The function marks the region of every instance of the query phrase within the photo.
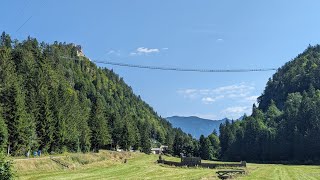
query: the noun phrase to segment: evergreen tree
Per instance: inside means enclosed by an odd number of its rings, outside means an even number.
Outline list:
[[[0,40],[0,103],[2,110],[0,116],[0,136],[1,140],[0,145],[8,149],[12,155],[24,155],[27,151],[40,149],[45,153],[71,151],[81,151],[86,152],[93,149],[105,148],[120,146],[125,149],[132,147],[148,153],[151,147],[150,140],[169,146],[169,153],[187,152],[189,154],[196,154],[195,146],[198,142],[180,130],[176,130],[164,119],[158,116],[156,112],[146,103],[142,101],[140,96],[136,96],[128,85],[116,74],[111,70],[98,67],[88,59],[77,55],[77,47],[73,44],[55,42],[52,44],[40,43],[34,38],[29,37],[22,42],[16,41],[12,42],[9,35],[2,33]],[[69,60],[61,57],[70,57]],[[3,117],[4,125],[1,124]]]
[[[2,113],[1,113],[0,114],[0,152],[3,152],[5,147],[7,146],[8,138],[8,133],[7,126],[3,118],[2,117]],[[0,108],[0,113],[1,111],[1,110]]]
[[[12,41],[9,35],[10,34],[7,34],[4,32],[3,31],[0,37],[0,46],[9,48],[13,47],[11,45]]]
[[[218,137],[216,132],[215,131],[207,137],[209,138],[212,148],[212,157],[217,158],[219,157],[220,151],[220,142],[219,137]]]
[[[110,143],[110,137],[108,129],[106,116],[105,107],[103,103],[102,96],[100,95],[98,95],[94,103],[92,108],[91,115],[89,122],[89,124],[92,133],[91,138],[92,147],[96,150]]]
[[[130,150],[130,147],[135,144],[135,134],[136,132],[134,128],[130,122],[131,115],[126,115],[124,118],[124,124],[122,128],[121,136],[122,136],[119,143],[122,149],[123,148],[125,150]]]
[[[202,135],[201,134],[199,142],[200,144],[200,155],[201,159],[209,160],[213,159],[213,151],[211,143],[209,139],[210,138],[206,138]]]
[[[50,152],[52,151],[51,147],[54,140],[54,123],[53,114],[51,110],[48,94],[46,92],[41,99],[41,101],[39,103],[39,111],[37,115],[37,135],[39,138],[40,142],[40,146],[39,148],[44,152]]]
[[[141,146],[142,152],[149,154],[151,153],[151,147],[150,132],[150,128],[147,122],[145,121],[142,125],[141,130],[142,128],[141,137]]]

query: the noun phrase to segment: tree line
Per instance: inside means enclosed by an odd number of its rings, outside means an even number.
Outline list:
[[[41,150],[43,153],[80,152],[97,151],[101,149],[113,149],[120,148],[126,150],[139,150],[146,153],[150,153],[151,148],[160,144],[169,146],[168,153],[179,156],[181,152],[192,157],[199,154],[199,141],[181,131],[181,129],[173,128],[170,123],[160,116],[146,103],[138,96],[133,93],[132,88],[125,83],[123,79],[109,69],[98,67],[86,57],[79,55],[80,47],[73,44],[55,42],[51,44],[39,42],[34,38],[28,37],[25,41],[12,40],[9,35],[3,32],[0,41],[0,151],[8,153],[13,156],[25,155],[29,151]]]
[[[264,92],[258,99],[259,106],[253,105],[252,115],[244,117],[242,121],[228,121],[220,126],[220,132],[219,137],[215,131],[207,137],[201,136],[199,140],[195,139],[178,128],[173,128],[169,122],[159,116],[153,109],[138,96],[134,94],[131,87],[126,84],[122,78],[109,69],[98,67],[87,58],[79,55],[79,47],[73,44],[55,42],[52,44],[40,43],[34,38],[29,37],[23,41],[12,40],[8,34],[2,33],[0,41],[0,151],[8,153],[14,156],[23,155],[29,151],[40,150],[44,153],[79,152],[97,151],[102,148],[109,149],[139,150],[146,153],[150,153],[151,148],[160,144],[169,146],[167,153],[178,156],[182,153],[187,156],[197,156],[203,159],[213,159],[220,158],[226,160],[238,161],[242,160],[266,162],[285,161],[304,163],[319,162],[320,158],[320,119],[319,115],[320,99],[320,46],[310,46],[302,53],[279,69],[268,82]]]
[[[253,111],[251,116],[245,117],[243,121],[227,122],[220,127],[221,157],[226,160],[234,160],[232,161],[242,160],[264,162],[277,162],[282,161],[296,163],[320,163],[320,95],[320,45],[310,46],[302,53],[279,69],[268,82],[264,92],[258,99],[259,107],[253,106]]]

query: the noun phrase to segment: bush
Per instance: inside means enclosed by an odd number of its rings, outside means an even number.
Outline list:
[[[3,180],[10,180],[14,179],[14,175],[12,169],[12,162],[8,160],[7,161],[5,157],[1,152],[0,154],[0,179]]]

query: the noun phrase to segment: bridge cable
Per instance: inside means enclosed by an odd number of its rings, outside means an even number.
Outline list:
[[[190,68],[170,67],[152,66],[146,65],[130,64],[117,62],[105,61],[91,60],[91,62],[94,62],[98,64],[103,64],[117,66],[133,68],[147,69],[154,70],[172,71],[189,72],[203,72],[212,73],[231,72],[256,72],[271,71],[275,71],[278,69],[274,68],[266,68],[246,69],[194,69]],[[77,58],[73,58],[69,57],[61,56],[61,58],[67,59],[80,60]]]

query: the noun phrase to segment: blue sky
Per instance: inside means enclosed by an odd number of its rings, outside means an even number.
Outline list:
[[[299,1],[279,0],[262,1],[252,0],[234,1],[202,0],[198,1],[178,0],[135,0],[82,1],[14,0],[5,0],[1,2],[0,20],[0,30],[9,33],[12,37],[20,40],[24,39],[29,35],[45,42],[61,41],[66,42],[72,42],[82,45],[85,55],[92,59],[101,61],[105,60],[124,63],[159,66],[210,69],[256,68],[279,67],[299,54],[309,45],[320,43],[320,15],[319,11],[320,1],[312,0]],[[178,115],[188,116],[194,115],[206,118],[219,119],[226,117],[236,118],[245,113],[250,114],[252,105],[256,97],[261,95],[268,79],[275,72],[227,73],[209,73],[175,72],[135,69],[107,66],[114,69],[133,89],[136,94],[140,95],[147,102],[163,117]]]

